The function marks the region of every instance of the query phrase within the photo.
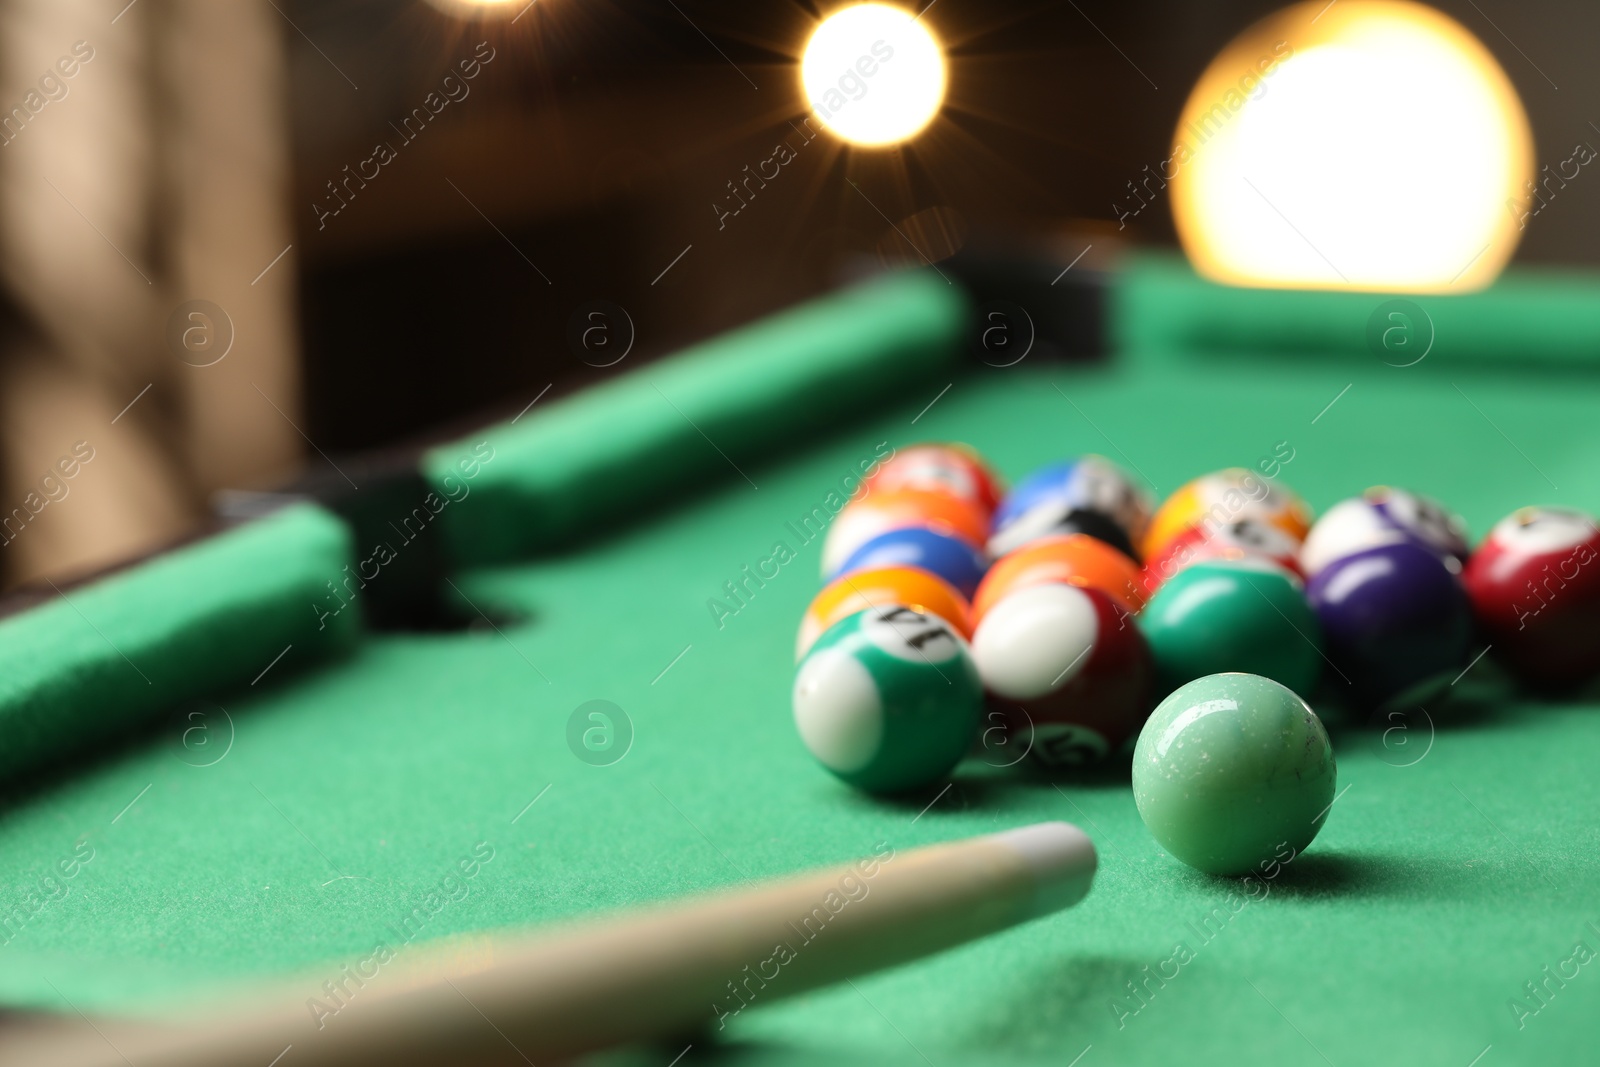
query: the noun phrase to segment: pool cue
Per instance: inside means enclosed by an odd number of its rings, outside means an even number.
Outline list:
[[[934,953],[1071,906],[1087,895],[1096,866],[1096,850],[1081,829],[1063,822],[1050,822],[864,860],[854,864],[536,933],[495,940],[488,962],[440,958],[424,967],[424,981],[386,981],[381,969],[319,1028],[307,998],[327,996],[313,978],[217,1006],[199,1007],[161,1021],[65,1017],[62,1024],[0,1037],[0,1061],[92,1067],[310,1067],[314,1065],[539,1064],[631,1041],[717,1031],[742,1010]]]

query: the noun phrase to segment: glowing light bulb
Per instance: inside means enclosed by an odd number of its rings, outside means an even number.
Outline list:
[[[907,10],[879,3],[864,3],[839,10],[822,21],[808,42],[801,63],[801,83],[810,107],[822,124],[844,140],[863,146],[889,145],[905,141],[923,129],[938,112],[944,97],[947,74],[942,48],[927,27]]]
[[[1236,285],[1430,292],[1474,290],[1490,283],[1510,258],[1527,217],[1521,210],[1533,172],[1532,138],[1525,112],[1508,79],[1487,49],[1465,28],[1434,9],[1401,0],[1311,0],[1268,17],[1231,42],[1204,73],[1185,106],[1164,176],[1171,184],[1174,216],[1182,243],[1197,270],[1214,279]]]
[[[484,16],[498,16],[520,12],[534,5],[528,0],[428,0],[434,7],[448,14],[463,17]]]

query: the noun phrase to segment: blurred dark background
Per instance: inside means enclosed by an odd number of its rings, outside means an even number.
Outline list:
[[[1053,274],[1086,245],[1173,244],[1168,205],[1158,202],[1119,233],[1113,205],[1145,167],[1166,158],[1178,113],[1201,70],[1224,44],[1277,3],[1210,0],[935,0],[922,16],[950,51],[950,84],[941,117],[904,149],[851,151],[820,135],[734,217],[718,218],[729,189],[804,117],[796,59],[824,7],[810,3],[664,0],[507,0],[491,9],[439,0],[0,0],[0,105],[17,101],[80,39],[95,50],[61,98],[0,149],[0,263],[8,288],[0,402],[6,509],[14,510],[78,439],[98,449],[68,500],[54,501],[0,552],[4,583],[81,570],[170,540],[204,516],[219,490],[280,486],[309,464],[331,477],[340,456],[419,440],[572,389],[820,291],[866,264],[916,263],[1010,240],[1030,242]],[[1600,71],[1590,53],[1600,34],[1600,7],[1591,3],[1451,0],[1437,5],[1477,34],[1507,70],[1532,119],[1539,163],[1565,159],[1577,141],[1600,142]],[[1600,192],[1578,179],[1526,232],[1517,262],[1600,263]],[[597,299],[624,309],[635,335],[627,360],[606,369],[572,342],[573,325]],[[1408,152],[1406,130],[1380,131],[1389,152]],[[1436,181],[1451,181],[1451,160],[1436,160]]]
[[[821,288],[852,255],[917,262],[887,219],[932,257],[978,235],[1115,227],[1112,204],[1145,166],[1166,158],[1180,106],[1205,65],[1236,32],[1281,5],[1262,2],[1015,2],[940,0],[924,16],[951,51],[951,82],[942,118],[902,152],[841,152],[818,140],[720,232],[712,203],[803,114],[794,60],[820,10],[805,3],[614,2],[574,4],[541,0],[515,22],[460,23],[417,4],[300,2],[293,10],[302,28],[362,88],[356,93],[305,39],[293,39],[295,224],[305,249],[301,293],[311,435],[326,447],[356,448],[404,437],[453,415],[590,371],[568,350],[566,320],[585,301],[604,297],[627,308],[647,355],[754,317]],[[1561,159],[1576,139],[1599,138],[1600,79],[1589,52],[1600,31],[1596,5],[1463,2],[1438,5],[1474,31],[1502,61],[1529,109],[1542,158]],[[325,182],[433,87],[456,57],[487,38],[498,52],[465,99],[340,216],[319,232],[310,206]],[[1575,195],[1526,234],[1521,260],[1596,262],[1600,193]],[[1158,245],[1175,241],[1163,203],[1141,214],[1121,236]],[[694,247],[654,286],[655,276],[689,245]],[[1394,130],[1393,151],[1406,152],[1405,130]],[[1449,181],[1450,160],[1438,160],[1438,180]]]

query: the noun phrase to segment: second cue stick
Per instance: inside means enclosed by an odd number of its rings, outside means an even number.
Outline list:
[[[1096,866],[1096,851],[1086,834],[1065,822],[1049,822],[861,861],[792,878],[494,942],[488,965],[443,959],[386,985],[382,971],[360,987],[337,1014],[316,1024],[306,998],[325,995],[309,982],[283,986],[219,1008],[207,1008],[167,1022],[136,1023],[105,1019],[70,1033],[38,1034],[38,1043],[0,1040],[0,1049],[32,1062],[139,1067],[261,1067],[282,1054],[285,1067],[340,1064],[541,1063],[629,1041],[719,1029],[737,1011],[931,954],[1071,906],[1087,895]]]

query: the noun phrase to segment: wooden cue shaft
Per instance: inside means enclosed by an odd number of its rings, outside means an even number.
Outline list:
[[[488,966],[439,959],[420,984],[386,980],[382,971],[354,990],[337,1014],[318,1022],[307,1000],[327,995],[311,980],[151,1024],[98,1018],[92,1025],[0,1043],[15,1062],[48,1062],[81,1066],[263,1067],[283,1053],[282,1067],[342,1064],[539,1063],[630,1041],[722,1027],[737,1011],[943,950],[1075,904],[1088,892],[1096,867],[1095,849],[1081,829],[1054,821],[875,858],[766,884],[496,942]]]

